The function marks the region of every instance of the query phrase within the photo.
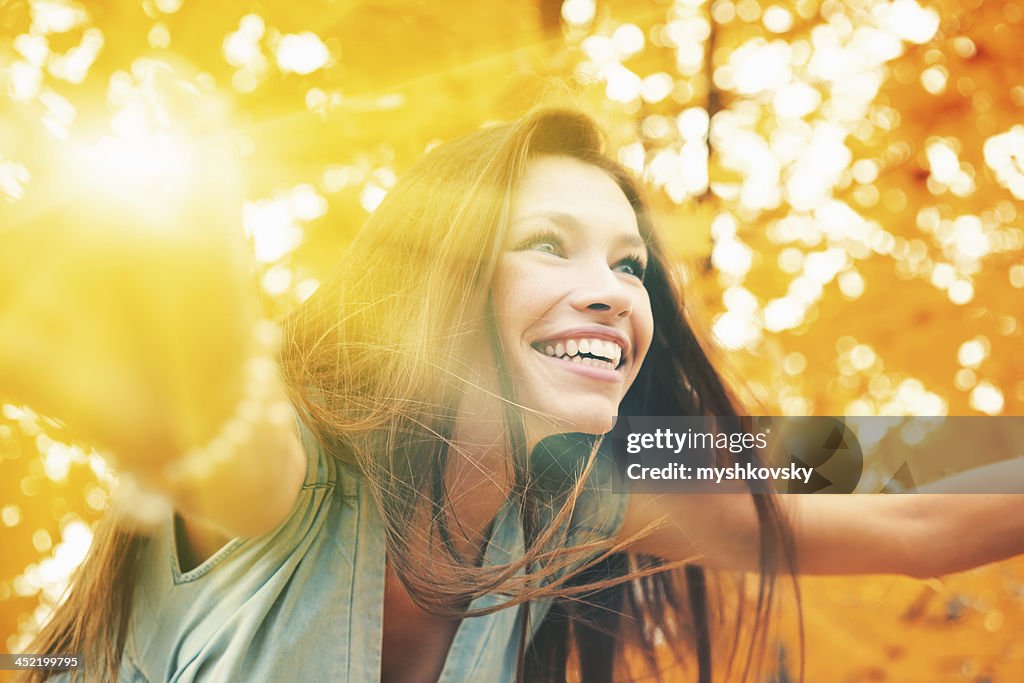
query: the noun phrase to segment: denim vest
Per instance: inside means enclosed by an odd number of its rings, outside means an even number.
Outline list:
[[[122,659],[120,681],[341,681],[351,683],[375,683],[380,680],[383,597],[385,584],[385,544],[381,519],[363,481],[353,470],[326,454],[300,419],[300,432],[307,456],[307,473],[295,507],[281,527],[259,538],[233,540],[193,570],[182,572],[177,558],[173,518],[146,542],[136,589],[129,635]],[[524,611],[512,608],[460,621],[438,683],[514,681]],[[568,540],[573,544],[614,534],[625,514],[625,495],[589,485],[575,507]],[[523,530],[515,506],[508,501],[498,513],[484,557],[485,564],[504,564],[524,551]],[[536,600],[529,604],[530,638],[547,613],[550,600]],[[490,593],[473,600],[471,609],[500,605],[507,597]],[[609,471],[593,472],[589,480],[608,482]],[[605,471],[611,462],[598,460]]]

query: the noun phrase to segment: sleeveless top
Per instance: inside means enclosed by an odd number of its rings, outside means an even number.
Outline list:
[[[250,681],[338,681],[350,683],[376,683],[380,680],[383,597],[385,582],[385,542],[379,514],[366,487],[354,470],[327,454],[301,419],[300,432],[307,457],[307,473],[292,513],[276,530],[255,539],[234,539],[191,571],[180,571],[173,516],[144,544],[129,633],[122,659],[120,680],[133,682]],[[514,681],[523,610],[515,607],[460,621],[438,683]],[[611,492],[612,462],[602,455],[597,460],[574,510],[567,537],[569,545],[613,536],[625,515],[626,495]],[[487,564],[504,564],[524,551],[523,530],[516,507],[508,500],[498,513],[482,560]],[[537,630],[551,602],[537,599],[529,604],[529,638]],[[471,609],[499,605],[508,598],[490,593],[473,600]]]

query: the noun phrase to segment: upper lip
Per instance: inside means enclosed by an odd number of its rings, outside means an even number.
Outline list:
[[[623,358],[627,358],[631,348],[630,340],[621,332],[613,328],[597,325],[583,326],[570,328],[537,340],[532,344],[537,345],[561,340],[591,338],[595,338],[613,342],[621,347]]]

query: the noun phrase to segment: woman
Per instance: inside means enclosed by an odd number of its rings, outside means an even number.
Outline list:
[[[761,583],[752,616],[740,605],[732,618],[752,620],[752,644],[737,675],[757,667],[779,572],[934,574],[1020,553],[1020,503],[966,498],[955,519],[926,496],[865,499],[805,496],[786,503],[753,485],[746,494],[667,496],[613,494],[610,462],[599,446],[615,415],[736,415],[737,408],[684,318],[680,289],[634,180],[601,152],[599,135],[590,120],[571,112],[540,111],[515,124],[486,129],[433,150],[397,184],[360,233],[332,279],[287,321],[280,360],[284,386],[256,371],[248,399],[213,437],[171,440],[188,445],[210,442],[183,460],[174,450],[124,465],[171,498],[177,513],[147,537],[110,518],[99,533],[72,591],[31,648],[37,652],[82,652],[95,677],[128,680],[301,680],[392,681],[563,680],[575,669],[583,681],[608,681],[643,662],[654,671],[656,647],[696,654],[698,681],[710,681],[714,662],[711,624],[720,608],[705,568],[758,571]],[[966,538],[955,557],[922,553],[933,533],[967,530],[983,519],[993,533]],[[286,392],[299,420],[281,421],[279,395]],[[747,451],[732,457],[743,463],[757,457]]]

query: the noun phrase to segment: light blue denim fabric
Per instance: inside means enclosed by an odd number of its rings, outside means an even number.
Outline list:
[[[130,631],[122,660],[121,681],[215,682],[328,681],[375,683],[380,680],[382,615],[385,574],[385,546],[381,521],[370,495],[356,473],[324,453],[309,430],[300,423],[308,470],[297,504],[287,520],[276,531],[255,539],[234,539],[192,571],[179,570],[173,519],[147,542],[136,592]],[[514,607],[481,617],[463,619],[452,642],[439,682],[485,681],[497,683],[514,680],[523,611]],[[620,526],[625,509],[625,495],[591,489],[576,505],[571,542],[592,538],[591,533],[610,534]],[[499,513],[483,560],[490,564],[504,563],[523,551],[523,530],[513,504],[507,503]],[[550,601],[536,601],[530,605],[530,627],[534,632],[546,613]],[[506,598],[487,594],[473,601],[472,609],[499,604]]]

